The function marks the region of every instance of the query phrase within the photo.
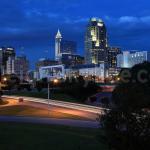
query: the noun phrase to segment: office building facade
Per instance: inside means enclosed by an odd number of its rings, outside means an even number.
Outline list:
[[[19,77],[21,81],[26,80],[28,80],[28,76],[29,66],[29,62],[27,58],[25,57],[27,56],[18,56],[15,58],[14,65],[14,75],[15,73],[18,77],[18,79]]]
[[[150,52],[148,51],[123,51],[122,54],[117,55],[117,67],[124,68],[130,68],[137,64],[143,63],[145,61],[149,61],[150,63]]]
[[[42,67],[51,66],[59,64],[58,63],[58,61],[53,60],[45,58],[41,58],[41,60],[40,58],[36,64],[36,71],[39,71],[39,68]]]
[[[64,54],[66,53],[62,54],[61,61],[61,63],[68,67],[74,66],[77,65],[84,64],[84,57],[81,56],[76,54],[66,54],[68,53]]]
[[[1,72],[3,74],[9,74],[14,73],[14,65],[15,55],[16,57],[15,49],[11,47],[4,47],[0,48],[0,64],[1,68],[0,66]]]
[[[55,60],[58,61],[59,61],[59,60],[61,53],[61,46],[62,36],[59,30],[58,31],[55,38]]]
[[[73,41],[62,40],[61,43],[61,48],[60,52],[62,53],[75,54],[76,54],[77,48],[77,43]]]
[[[108,52],[107,50],[108,54],[108,67],[111,68],[116,68],[117,66],[117,55],[121,54],[121,49],[118,47],[108,47]]]
[[[88,64],[98,64],[102,63],[107,62],[108,59],[107,54],[107,34],[106,27],[104,23],[101,19],[93,18],[89,21],[87,28],[85,36],[85,63]]]
[[[62,54],[75,54],[77,50],[77,43],[73,41],[63,40],[62,34],[61,34],[59,30],[58,31],[55,38],[55,59],[56,61],[60,61],[60,60],[62,56]]]

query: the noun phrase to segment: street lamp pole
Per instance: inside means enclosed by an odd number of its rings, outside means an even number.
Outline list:
[[[49,115],[50,102],[50,93],[51,95],[50,86],[50,81],[48,79],[48,113]],[[56,79],[54,79],[53,82],[53,84],[57,84],[59,81]]]
[[[50,82],[48,80],[48,116],[49,114],[49,110],[50,98]]]

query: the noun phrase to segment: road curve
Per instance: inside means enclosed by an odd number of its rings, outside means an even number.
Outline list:
[[[9,96],[5,95],[4,97],[3,95],[3,98],[14,99],[18,100],[20,97],[24,99],[25,101],[38,102],[36,103],[48,104],[52,106],[56,106],[61,107],[72,109],[79,110],[92,113],[99,114],[103,114],[105,109],[100,107],[92,106],[81,104],[66,102],[54,100],[43,99],[39,98],[28,97],[20,96]]]
[[[63,119],[47,118],[41,118],[29,117],[25,117],[9,116],[0,116],[0,122],[10,122],[25,123],[43,124],[54,125],[61,125],[75,127],[90,128],[99,128],[99,123],[96,121],[85,121],[77,120],[67,119]]]

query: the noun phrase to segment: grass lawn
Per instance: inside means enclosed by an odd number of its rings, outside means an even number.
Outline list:
[[[32,97],[39,98],[43,98],[47,99],[48,95],[47,96],[47,92],[43,91],[39,92],[35,91],[29,91],[31,92],[27,91],[19,91],[21,92],[16,92],[12,94],[14,95],[23,96]],[[60,93],[51,93],[51,99],[64,101],[71,102],[78,102],[77,99],[66,94]]]
[[[70,119],[89,120],[89,118],[86,118],[71,114],[63,113],[55,111],[51,111],[51,109],[48,113],[48,110],[37,108],[29,106],[19,105],[14,105],[16,106],[12,106],[0,107],[0,115],[9,116],[21,116],[36,117],[48,117],[52,118],[67,119],[65,118]]]
[[[107,146],[102,143],[98,142],[96,137],[98,129],[90,129],[77,128],[61,126],[44,125],[34,124],[11,123],[0,123],[0,149],[3,150],[107,150]]]

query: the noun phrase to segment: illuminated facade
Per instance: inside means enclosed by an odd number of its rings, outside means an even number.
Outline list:
[[[137,64],[143,63],[145,61],[149,61],[150,63],[150,52],[146,51],[123,51],[123,53],[118,55],[117,56],[117,67],[124,68],[130,68]]]
[[[51,66],[56,65],[59,63],[57,61],[45,58],[42,58],[38,60],[36,64],[36,71],[39,71],[39,68],[42,67]]]
[[[53,66],[48,66],[39,68],[40,79],[46,78],[51,80],[52,79],[56,79],[57,78],[58,79],[65,78],[65,66],[63,65],[55,65]]]
[[[0,48],[0,76],[3,72],[3,50],[4,49]]]
[[[15,58],[14,65],[14,73],[19,77],[21,81],[29,79],[28,78],[29,64],[29,62],[27,58],[25,57],[27,56],[18,56]]]
[[[91,64],[77,65],[70,68],[70,67],[65,69],[66,77],[72,77],[83,76],[86,80],[90,80],[94,78],[96,82],[103,82],[108,73],[106,72],[108,72],[106,67],[104,63],[100,64]]]
[[[55,38],[55,60],[58,61],[60,57],[61,53],[61,44],[62,36],[59,30],[58,31]]]
[[[0,63],[1,67],[0,67],[2,75],[3,74],[9,74],[14,73],[14,60],[16,55],[15,50],[14,48],[10,47],[4,47],[0,48]]]
[[[101,19],[93,18],[91,20],[90,18],[89,24],[88,24],[86,33],[85,38],[85,60],[86,64],[98,64],[102,63],[107,62],[108,59],[107,54],[107,35],[106,28],[104,23]]]
[[[14,68],[15,70],[15,58],[13,57],[8,57],[8,59],[6,63],[6,69],[5,73],[8,74],[14,74],[15,72]]]
[[[84,64],[84,57],[81,56],[76,54],[67,54],[69,53],[65,54],[66,53],[62,54],[61,63],[68,67],[74,66],[82,64]]]
[[[62,36],[59,30],[58,31],[55,38],[55,60],[61,62],[61,59],[63,54],[69,54],[74,55],[76,53],[77,47],[77,43],[73,41],[63,40]]]
[[[121,49],[117,47],[108,47],[108,62],[109,68],[116,68],[117,66],[117,55],[121,53]]]

